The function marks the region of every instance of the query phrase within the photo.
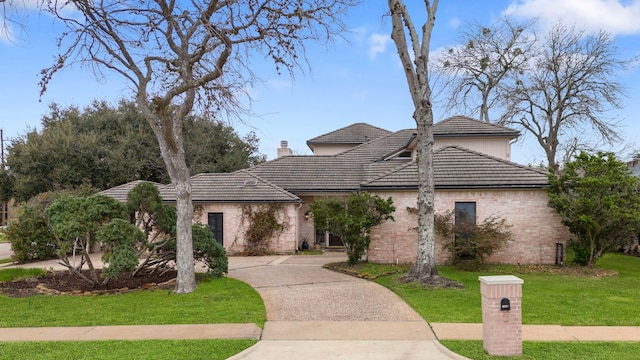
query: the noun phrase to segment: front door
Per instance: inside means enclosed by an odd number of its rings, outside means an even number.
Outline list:
[[[213,234],[214,239],[221,245],[225,245],[223,243],[224,236],[223,238],[223,213],[208,213],[208,224],[210,229]]]

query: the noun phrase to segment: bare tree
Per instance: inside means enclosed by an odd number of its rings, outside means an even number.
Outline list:
[[[507,90],[503,99],[509,124],[520,126],[535,138],[545,152],[548,167],[551,172],[557,173],[559,168],[558,152],[564,149],[570,153],[584,147],[585,129],[589,129],[600,139],[606,143],[611,144],[620,139],[615,122],[606,116],[608,110],[621,107],[621,98],[624,94],[624,87],[614,79],[633,64],[633,59],[627,60],[619,59],[616,54],[617,50],[611,35],[603,31],[593,34],[587,34],[574,28],[558,24],[552,28],[544,40],[530,70],[517,75],[516,81]]]
[[[419,186],[418,195],[418,241],[416,261],[407,275],[408,279],[414,280],[427,281],[438,275],[435,263],[434,208],[433,133],[433,116],[428,68],[430,39],[435,22],[435,16],[439,0],[434,0],[432,4],[429,0],[425,0],[427,19],[422,28],[422,33],[418,32],[403,1],[399,0],[388,0],[392,24],[392,31],[391,36],[396,46],[406,77],[409,89],[415,109],[413,115],[417,125],[417,158]],[[411,43],[411,54],[407,40]]]
[[[186,165],[183,141],[183,121],[198,104],[214,113],[220,110],[238,111],[238,95],[254,78],[249,65],[251,57],[262,55],[273,62],[278,70],[284,69],[290,72],[306,61],[303,48],[306,40],[329,40],[345,29],[339,16],[358,0],[322,0],[310,1],[288,0],[246,0],[242,1],[190,0],[183,1],[167,0],[73,0],[66,2],[51,1],[49,9],[67,25],[67,30],[59,40],[61,52],[58,62],[42,72],[41,88],[45,91],[48,82],[57,71],[78,61],[93,67],[98,76],[104,70],[115,72],[127,79],[135,95],[137,105],[152,129],[160,145],[161,153],[177,197],[177,266],[178,276],[174,293],[190,293],[196,288],[193,258],[191,229],[193,210],[189,169]]]
[[[527,60],[532,57],[535,43],[535,34],[533,30],[534,21],[523,23],[515,23],[508,18],[503,18],[488,27],[476,22],[470,24],[464,28],[460,35],[460,45],[448,49],[436,59],[435,63],[437,71],[451,77],[445,87],[450,95],[447,104],[447,111],[456,108],[470,109],[479,112],[479,120],[491,123],[489,112],[505,95],[506,84],[513,80],[513,75],[526,70]]]

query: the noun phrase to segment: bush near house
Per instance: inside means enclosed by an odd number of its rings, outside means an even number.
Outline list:
[[[486,260],[491,255],[505,246],[513,237],[506,220],[495,217],[486,218],[482,223],[477,225],[464,221],[455,226],[453,211],[435,215],[434,224],[436,234],[444,238],[443,248],[451,254],[450,263],[456,268],[462,270],[475,271],[483,268],[487,265]]]
[[[615,154],[600,152],[594,155],[582,152],[567,164],[559,175],[549,174],[550,185],[547,190],[549,198],[549,205],[561,215],[564,223],[575,237],[568,245],[575,251],[575,263],[582,265],[593,266],[603,253],[630,243],[640,232],[640,179],[634,177],[624,162],[616,160]]]
[[[364,253],[368,250],[370,242],[369,229],[388,220],[393,220],[392,214],[395,210],[391,196],[386,200],[366,192],[355,192],[345,199],[331,197],[324,199],[317,199],[310,205],[309,209],[314,219],[314,223],[317,229],[339,235],[344,243],[348,258],[348,262],[353,265],[358,262]]]

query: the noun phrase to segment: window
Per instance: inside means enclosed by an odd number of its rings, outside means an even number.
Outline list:
[[[455,202],[455,225],[458,226],[467,223],[474,226],[476,225],[476,202]]]
[[[223,213],[208,213],[208,224],[215,240],[221,245],[223,245]]]
[[[455,241],[468,241],[471,236],[471,232],[476,224],[476,202],[455,202]],[[466,258],[470,259],[474,258],[474,254],[462,252],[458,256],[462,259]],[[461,243],[457,245],[463,244]]]

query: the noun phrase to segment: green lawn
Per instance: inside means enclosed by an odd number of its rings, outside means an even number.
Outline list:
[[[524,279],[523,289],[522,308],[523,324],[550,324],[584,326],[588,325],[627,326],[640,326],[640,308],[638,301],[640,295],[640,258],[626,256],[619,254],[607,254],[598,262],[597,267],[615,270],[620,275],[595,277],[572,275],[560,275],[551,273],[515,273],[517,267],[505,268],[501,271],[487,272],[461,272],[445,266],[439,267],[440,275],[462,282],[464,286],[463,290],[449,289],[427,290],[414,284],[400,284],[398,280],[401,274],[379,277],[375,281],[389,288],[401,297],[429,322],[439,322],[482,323],[479,276],[486,275],[512,274]]]
[[[0,343],[0,358],[16,360],[62,359],[193,359],[222,360],[240,352],[256,343],[255,340],[226,340],[219,340],[143,341],[106,341],[56,342],[22,342]]]
[[[228,323],[255,323],[262,328],[266,319],[266,311],[262,300],[258,293],[248,285],[235,279],[221,278],[217,279],[205,279],[199,283],[196,291],[190,294],[177,295],[168,290],[131,292],[119,295],[83,296],[46,296],[42,295],[19,298],[0,296],[0,304],[3,314],[0,318],[0,327],[78,326],[120,325]],[[101,341],[21,342],[0,343],[0,359],[53,359],[57,358],[100,359],[225,359],[255,344],[256,340],[246,339],[231,340],[225,339],[208,340]],[[43,270],[37,269],[0,269],[0,281],[38,275]]]
[[[640,343],[634,342],[523,342],[523,355],[519,357],[506,357],[490,356],[486,354],[483,348],[482,341],[466,341],[442,340],[441,343],[451,350],[470,359],[479,360],[553,360],[580,359],[616,360],[625,359],[636,359],[640,353]]]
[[[262,328],[266,319],[266,311],[260,295],[247,284],[230,278],[206,279],[200,282],[196,291],[189,294],[177,295],[168,290],[130,292],[118,295],[70,296],[46,296],[42,295],[19,298],[0,296],[0,308],[4,312],[0,319],[0,327],[78,326],[120,325],[175,324],[232,323],[255,323]],[[1,269],[0,276],[5,271]]]

